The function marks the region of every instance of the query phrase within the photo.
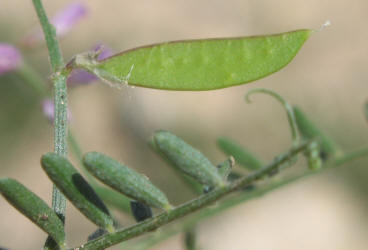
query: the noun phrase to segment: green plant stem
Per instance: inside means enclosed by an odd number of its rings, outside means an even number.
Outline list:
[[[248,200],[260,197],[274,190],[301,179],[318,173],[331,167],[326,166],[316,171],[307,171],[295,176],[285,179],[276,181],[259,187],[253,191],[249,192],[244,192],[236,196],[230,198],[222,202],[216,206],[204,209],[194,215],[189,217],[179,224],[175,224],[164,230],[160,230],[141,240],[137,244],[137,242],[122,245],[127,249],[145,250],[176,234],[184,231],[200,221],[217,214],[225,210]],[[43,93],[47,93],[46,85],[42,83],[45,81],[30,67],[27,67],[27,71],[21,72],[21,75],[40,97],[44,97]],[[330,163],[339,166],[362,157],[368,156],[368,146],[355,151],[332,160]],[[71,148],[71,150],[78,160],[82,160],[82,151],[77,140],[71,131],[69,131],[69,141]]]
[[[151,231],[174,220],[194,212],[212,203],[228,194],[248,185],[262,178],[279,167],[281,165],[289,160],[294,156],[308,147],[311,142],[304,142],[297,146],[292,148],[290,151],[274,160],[271,164],[249,175],[222,187],[216,189],[208,193],[166,212],[164,212],[150,219],[125,229],[112,233],[107,234],[101,237],[87,243],[79,247],[78,249],[104,249],[118,243],[138,236],[149,231]]]
[[[309,170],[294,176],[272,182],[268,184],[258,187],[252,191],[246,191],[236,196],[230,198],[222,202],[216,206],[204,209],[182,222],[180,225],[175,224],[164,230],[147,237],[146,238],[132,244],[126,245],[126,249],[142,250],[147,249],[172,236],[179,233],[196,224],[200,221],[220,213],[225,210],[252,199],[260,197],[279,188],[286,186],[286,185],[319,173],[328,169],[340,166],[357,159],[368,156],[368,146],[355,151],[332,160],[325,166],[317,170]]]
[[[52,78],[54,85],[54,152],[59,155],[67,157],[67,128],[68,124],[67,119],[67,93],[66,80],[69,72],[63,70],[64,66],[63,60],[57,39],[56,38],[56,33],[55,29],[48,20],[46,13],[40,0],[33,0],[33,4],[45,36],[46,43],[48,48],[50,61],[53,74]],[[53,184],[52,201],[52,207],[54,210],[62,220],[64,223],[65,219],[66,200],[62,193]],[[49,237],[45,244],[45,249],[53,249],[57,248],[54,241]]]
[[[179,224],[174,224],[165,230],[161,230],[137,243],[126,245],[127,249],[139,249],[141,250],[146,249],[180,232],[182,232],[194,225],[198,223],[198,221],[202,220],[217,214],[229,208],[248,200],[259,197],[269,192],[301,179],[318,173],[331,167],[325,167],[315,171],[307,171],[299,175],[282,180],[275,181],[269,184],[259,187],[255,190],[250,192],[244,192],[236,196],[230,198],[222,202],[215,207],[212,207],[204,209]],[[21,70],[20,76],[25,79],[30,86],[42,97],[48,96],[46,86],[43,79],[30,67],[27,66],[26,70]],[[368,146],[337,158],[333,160],[333,164],[338,166],[362,157],[368,156]],[[73,134],[69,139],[71,145],[71,149],[78,159],[81,160],[82,152]],[[87,246],[87,249],[94,249],[93,246]],[[118,232],[124,232],[124,230]]]
[[[335,165],[341,165],[356,159],[367,156],[368,154],[368,147],[364,147],[364,148],[359,149],[349,153],[336,158],[335,161]]]
[[[48,97],[48,95],[49,95],[47,90],[46,85],[43,85],[44,81],[28,64],[24,62],[22,66],[22,67],[17,70],[18,75],[24,80],[28,82],[28,84],[36,93],[38,95],[43,98]]]
[[[54,72],[55,73],[63,69],[64,65],[63,60],[57,39],[56,35],[56,31],[52,24],[49,21],[43,6],[41,0],[33,0],[33,3],[45,37],[46,42],[49,52],[50,61],[53,73]]]

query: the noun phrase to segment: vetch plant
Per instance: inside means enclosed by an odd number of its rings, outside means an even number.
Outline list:
[[[124,241],[124,249],[146,249],[175,233],[184,232],[186,249],[196,249],[196,224],[202,220],[237,204],[262,195],[301,178],[312,175],[368,154],[367,148],[346,154],[307,117],[300,108],[291,105],[276,92],[265,89],[252,89],[244,98],[250,103],[250,95],[257,93],[267,94],[281,103],[286,112],[291,132],[292,142],[289,151],[279,154],[271,163],[266,163],[233,140],[223,137],[218,138],[217,143],[226,156],[223,162],[215,164],[198,150],[171,132],[163,130],[154,133],[149,143],[153,150],[174,168],[197,195],[194,199],[179,205],[172,204],[163,192],[143,174],[137,172],[120,162],[102,153],[96,152],[84,153],[68,127],[68,100],[67,81],[69,86],[89,83],[99,78],[114,86],[128,85],[167,90],[197,91],[218,89],[251,82],[274,73],[287,65],[295,56],[305,42],[316,31],[304,29],[279,34],[247,37],[177,41],[146,46],[111,55],[110,50],[99,47],[77,55],[65,64],[56,36],[63,36],[87,11],[79,4],[72,5],[50,22],[40,0],[32,0],[41,25],[49,52],[53,85],[53,103],[48,99],[51,95],[42,80],[22,58],[19,51],[11,45],[0,42],[0,74],[16,71],[39,95],[46,118],[54,123],[54,151],[41,156],[41,166],[54,185],[51,208],[35,194],[16,180],[7,178],[0,179],[0,192],[6,200],[49,235],[43,249],[104,249]],[[97,226],[85,244],[72,248],[67,244],[64,230],[66,198],[87,218]],[[138,223],[129,227],[120,227],[110,212],[109,206],[133,216]],[[300,153],[307,159],[308,167],[290,176],[273,177],[295,164]],[[79,160],[85,175],[85,179],[67,158],[68,141],[72,152]],[[148,233],[147,237],[131,244],[125,241]],[[164,225],[183,217],[179,222],[166,226]],[[153,214],[152,207],[158,208],[159,213]],[[153,231],[162,227],[160,234]],[[218,206],[208,206],[216,202]],[[99,184],[96,179],[107,185]]]

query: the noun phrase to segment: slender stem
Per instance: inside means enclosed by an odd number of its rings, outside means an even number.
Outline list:
[[[77,159],[79,162],[83,162],[83,153],[81,148],[76,138],[70,129],[68,135],[68,139],[70,146],[70,148],[74,155]]]
[[[308,170],[294,176],[283,179],[277,180],[267,184],[261,186],[257,186],[257,188],[251,191],[244,190],[243,192],[224,201],[214,206],[203,209],[199,212],[192,216],[186,219],[179,225],[175,224],[164,230],[154,234],[136,243],[125,245],[128,249],[141,250],[150,248],[162,241],[191,227],[201,221],[208,218],[218,214],[226,210],[244,202],[253,199],[261,197],[266,194],[277,189],[285,186],[298,180],[317,174],[330,168],[337,165],[328,165],[316,170]],[[329,163],[333,164],[333,162]]]
[[[23,63],[23,66],[17,70],[18,75],[24,80],[28,82],[28,84],[39,96],[44,98],[48,96],[48,92],[45,84],[41,84],[45,82],[44,81],[27,63]]]
[[[335,164],[337,165],[341,165],[343,164],[362,157],[368,156],[368,147],[364,147],[364,148],[359,149],[347,154],[341,156],[337,158],[336,157]]]
[[[248,185],[262,178],[279,167],[280,165],[289,160],[294,156],[308,147],[311,142],[305,142],[293,148],[290,151],[274,160],[271,164],[247,176],[229,184],[223,187],[218,188],[208,193],[186,203],[170,211],[164,212],[150,219],[125,229],[118,231],[114,233],[110,233],[87,243],[79,247],[78,249],[104,249],[118,243],[138,236],[158,228],[174,220],[194,212],[212,203],[228,194]]]
[[[40,0],[33,0],[33,4],[45,36],[46,43],[48,48],[50,61],[53,74],[52,78],[54,85],[54,152],[62,156],[67,156],[67,125],[68,127],[67,118],[67,93],[66,80],[68,72],[63,71],[64,65],[63,60],[57,39],[56,38],[56,33],[55,29],[49,21],[47,17],[46,13]],[[53,184],[52,201],[52,208],[64,222],[65,220],[66,200],[62,193]],[[45,244],[45,249],[56,249],[54,242],[49,238]]]
[[[274,97],[275,98],[283,105],[286,111],[291,130],[292,137],[293,143],[294,146],[299,144],[300,140],[300,137],[298,132],[298,128],[296,120],[292,106],[283,98],[280,95],[273,91],[268,89],[260,88],[255,88],[246,93],[245,98],[248,103],[250,103],[250,95],[254,93],[262,93],[267,94]]]
[[[52,24],[49,21],[43,6],[41,2],[41,0],[33,0],[33,4],[37,13],[38,18],[41,24],[42,29],[44,33],[46,42],[49,52],[50,61],[53,73],[54,72],[55,73],[61,70],[64,66],[63,60],[57,39],[56,35],[56,31]]]
[[[66,78],[65,76],[60,74],[60,75],[54,78],[54,114],[55,112],[54,121],[54,152],[58,154],[67,157],[67,128],[68,124],[67,117],[67,99]],[[65,216],[65,210],[66,202],[65,198],[59,190],[54,186],[53,189],[53,199],[52,206],[56,213]]]
[[[368,156],[368,147],[364,147],[343,156],[331,160],[323,167],[317,170],[308,170],[297,175],[284,179],[278,180],[260,187],[250,192],[246,192],[230,198],[214,207],[204,209],[184,221],[179,225],[176,224],[172,226],[164,231],[161,231],[157,234],[152,235],[144,239],[137,243],[129,244],[128,249],[146,249],[153,246],[158,243],[196,224],[200,221],[217,214],[229,208],[255,198],[258,198],[272,191],[304,178],[314,175],[331,168],[337,167],[357,159]]]

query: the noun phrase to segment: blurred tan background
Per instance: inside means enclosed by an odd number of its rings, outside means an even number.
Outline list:
[[[91,0],[86,2],[90,14],[61,43],[65,59],[70,59],[73,54],[88,50],[98,43],[104,43],[117,52],[133,47],[162,41],[195,38],[236,36],[275,33],[302,28],[318,29],[327,20],[331,20],[331,26],[313,35],[290,65],[274,75],[250,84],[221,90],[202,92],[173,92],[127,87],[122,90],[112,89],[102,83],[70,89],[69,101],[73,116],[71,126],[85,151],[101,151],[122,161],[149,176],[151,180],[166,192],[170,200],[177,204],[191,198],[191,194],[160,159],[151,152],[145,142],[156,129],[169,130],[184,138],[207,154],[213,162],[221,162],[226,157],[216,148],[215,141],[218,136],[227,136],[237,141],[267,161],[290,147],[290,134],[284,110],[271,98],[259,95],[253,97],[253,104],[247,104],[242,100],[246,91],[255,87],[263,87],[275,90],[292,103],[299,106],[348,152],[367,144],[368,128],[363,112],[363,105],[368,96],[367,77],[368,2],[364,0],[285,0],[281,1],[265,0],[260,1],[244,0],[154,0],[131,1],[117,0]],[[258,199],[236,207],[220,215],[205,221],[199,225],[199,244],[202,250],[279,250],[325,250],[366,249],[368,244],[368,171],[366,167],[367,160],[361,159],[338,169],[328,171],[318,176],[303,180]],[[39,100],[20,79],[11,74],[0,78],[0,177],[14,177],[50,203],[51,183],[40,168],[39,161],[41,154],[52,150],[52,130],[40,111]],[[12,249],[41,249],[46,235],[8,204],[4,199],[0,197],[0,246]],[[30,0],[0,1],[0,42],[16,43],[38,23]],[[82,244],[95,227],[71,206],[68,206],[66,228],[70,247]],[[45,47],[30,51],[24,50],[24,56],[47,80],[50,73]],[[182,250],[182,236],[178,235],[156,246],[156,250]],[[52,15],[72,1],[44,1],[47,12]],[[117,213],[123,225],[133,224],[132,220]],[[110,249],[123,249],[120,245]]]

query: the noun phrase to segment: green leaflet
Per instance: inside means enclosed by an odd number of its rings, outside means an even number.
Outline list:
[[[161,191],[150,182],[147,177],[142,175],[123,165],[111,158],[98,152],[91,152],[86,154],[83,159],[83,163],[88,171],[101,181],[107,185],[131,198],[142,202],[148,205],[169,210],[172,208],[164,193]]]
[[[181,178],[186,185],[195,193],[198,194],[202,194],[203,190],[203,186],[191,177],[183,173],[183,171],[174,164],[173,163],[172,161],[165,156],[157,146],[152,138],[149,142],[149,146],[166,162],[169,166],[173,168],[173,169],[179,178]]]
[[[110,232],[114,232],[113,221],[107,208],[100,198],[97,195],[93,189],[66,158],[53,153],[44,154],[41,159],[42,167],[53,182],[61,191],[73,204],[83,214],[94,223]]]
[[[157,149],[170,161],[175,165],[182,171],[195,179],[201,183],[212,187],[224,185],[224,180],[218,172],[216,168],[202,153],[185,142],[173,134],[169,132],[165,131],[159,131],[154,134],[153,139]]]
[[[169,42],[132,49],[115,55],[102,61],[98,61],[90,56],[86,55],[80,55],[75,58],[73,66],[83,68],[95,74],[102,79],[110,82],[123,83],[150,88],[173,90],[207,90],[218,89],[246,83],[259,79],[279,70],[288,64],[294,57],[304,43],[314,31],[304,29],[278,34],[261,36],[215,39],[192,40]]]
[[[341,153],[339,148],[338,147],[332,140],[332,139],[325,135],[310,119],[305,115],[301,109],[297,107],[293,107],[295,116],[299,131],[304,138],[309,139],[317,138],[320,144],[320,149],[322,150],[322,154],[327,154],[327,157],[331,155],[337,155],[335,154]],[[322,158],[324,158],[324,155],[322,155]]]
[[[262,166],[262,162],[255,156],[251,153],[246,150],[235,142],[227,138],[223,137],[217,139],[217,143],[220,149],[226,154],[234,157],[236,163],[250,170],[257,170],[261,168]]]
[[[53,210],[40,198],[20,183],[13,179],[7,178],[0,180],[0,193],[18,210],[28,218],[36,224],[44,231],[50,235],[60,247],[62,249],[66,249],[65,242],[65,236],[63,223]]]
[[[99,185],[92,185],[93,188],[100,197],[102,197],[103,201],[109,205],[122,212],[129,214],[131,213],[130,208],[130,200],[129,198],[114,190],[106,187],[103,187]]]

